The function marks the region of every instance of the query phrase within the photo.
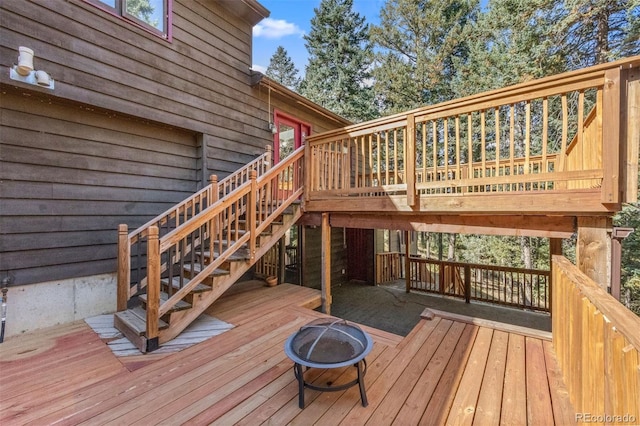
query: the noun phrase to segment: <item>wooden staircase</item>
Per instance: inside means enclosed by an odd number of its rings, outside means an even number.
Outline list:
[[[152,351],[178,335],[254,265],[257,260],[282,238],[287,230],[303,215],[299,199],[302,191],[301,167],[304,153],[301,149],[274,167],[257,167],[253,162],[225,180],[238,179],[233,186],[224,181],[218,183],[214,177],[211,185],[130,234],[126,233],[126,225],[121,225],[119,243],[118,292],[118,311],[114,317],[114,325],[144,353]],[[246,178],[237,179],[238,173],[242,173]]]

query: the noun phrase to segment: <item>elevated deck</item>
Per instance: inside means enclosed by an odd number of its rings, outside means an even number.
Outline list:
[[[640,96],[639,56],[528,82],[386,117],[311,136],[307,139],[305,158],[305,211],[331,214],[332,226],[346,226],[349,222],[378,227],[390,218],[375,219],[382,215],[392,216],[394,228],[406,230],[408,221],[437,232],[459,232],[464,227],[489,228],[496,215],[506,217],[506,225],[498,224],[495,228],[526,229],[531,220],[534,232],[544,228],[545,221],[570,233],[572,224],[556,219],[586,216],[611,216],[625,202],[637,200],[638,131]],[[443,224],[453,231],[439,231]]]
[[[208,310],[210,314],[236,326],[231,330],[180,352],[168,355],[144,355],[144,361],[115,357],[87,325],[79,323],[9,339],[0,346],[0,421],[3,425],[36,424],[120,423],[133,424],[262,424],[313,424],[442,424],[571,424],[575,417],[549,340],[443,318],[423,319],[406,338],[366,327],[374,339],[374,348],[368,359],[369,370],[365,377],[369,406],[361,407],[357,389],[328,393],[306,390],[306,409],[300,410],[297,405],[297,384],[292,371],[293,364],[283,352],[284,340],[302,325],[324,315],[310,309],[320,303],[319,291],[286,284],[272,288],[253,286],[232,288]],[[353,373],[350,368],[310,372],[318,383],[340,382]]]

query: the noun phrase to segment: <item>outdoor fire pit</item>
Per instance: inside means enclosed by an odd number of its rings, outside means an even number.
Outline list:
[[[365,356],[372,350],[373,342],[369,335],[357,326],[340,319],[319,319],[305,325],[287,339],[285,346],[285,353],[294,363],[294,373],[299,385],[299,407],[304,409],[304,387],[320,391],[337,391],[346,389],[356,384],[359,386],[362,405],[366,407],[368,403],[363,379],[366,372],[366,363]],[[318,386],[304,381],[303,365],[308,368],[339,368],[352,365],[357,368],[357,376],[354,380],[344,384],[332,386]]]

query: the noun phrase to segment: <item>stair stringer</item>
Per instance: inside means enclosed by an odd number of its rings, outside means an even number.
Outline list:
[[[303,214],[299,205],[292,204],[293,211],[289,214],[282,214],[283,220],[281,224],[273,224],[271,233],[268,237],[262,236],[261,243],[257,248],[252,260],[244,261],[236,261],[230,262],[230,273],[222,276],[214,276],[212,279],[212,290],[194,296],[194,302],[192,308],[187,310],[172,313],[172,318],[168,328],[160,331],[158,336],[160,345],[174,339],[225,292],[230,287],[248,271],[255,263],[262,256],[283,237],[287,230],[297,222]]]

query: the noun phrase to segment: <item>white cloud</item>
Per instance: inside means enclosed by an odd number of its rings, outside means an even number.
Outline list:
[[[260,72],[264,74],[266,73],[266,70],[267,68],[263,66],[255,64],[252,64],[252,69],[256,71]]]
[[[291,35],[303,35],[304,31],[294,23],[291,23],[284,20],[279,20],[267,18],[252,28],[254,37],[263,37],[271,39],[277,39]]]

